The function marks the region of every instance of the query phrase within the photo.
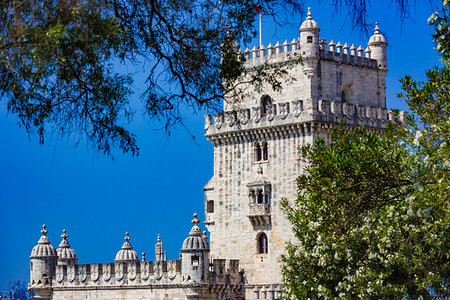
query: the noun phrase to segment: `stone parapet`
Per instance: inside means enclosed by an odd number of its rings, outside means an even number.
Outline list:
[[[346,125],[355,127],[360,126],[376,129],[384,129],[390,122],[394,121],[395,117],[393,113],[385,108],[362,105],[356,105],[348,103],[343,103],[339,101],[331,101],[319,99],[309,99],[280,103],[271,105],[267,110],[267,115],[261,114],[261,107],[254,107],[250,109],[242,109],[238,111],[229,111],[222,113],[216,113],[213,119],[211,115],[205,115],[205,137],[215,145],[226,143],[232,143],[243,141],[266,139],[280,136],[305,135],[309,134],[314,123],[323,123],[336,124],[345,119]],[[407,112],[400,112],[399,122],[403,122]]]
[[[174,285],[187,285],[191,284],[190,279],[182,277],[181,268],[181,260],[170,260],[166,261],[125,262],[112,263],[90,264],[60,265],[56,266],[56,272],[53,278],[52,288],[83,288],[92,287],[105,288],[117,286],[124,287],[128,286],[133,287],[145,286]],[[241,276],[239,272],[239,262],[236,260],[215,259],[212,264],[209,273],[210,281],[206,283],[217,284],[240,284],[241,280]]]

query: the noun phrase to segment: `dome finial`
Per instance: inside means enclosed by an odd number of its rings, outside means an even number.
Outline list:
[[[157,243],[161,243],[161,239],[160,234],[158,234],[157,239]]]
[[[116,254],[115,262],[132,261],[139,261],[136,251],[132,250],[133,248],[129,241],[130,240],[129,233],[130,232],[126,232],[125,235],[125,241],[122,246],[121,250]]]
[[[311,7],[308,7],[307,20],[312,20],[312,18]]]
[[[375,27],[375,34],[380,34],[378,23],[379,22],[375,22],[376,26]]]
[[[45,235],[49,232],[46,230],[46,226],[44,223],[42,226],[43,229],[41,231],[42,235],[45,236],[47,236]]]
[[[192,223],[196,225],[200,222],[197,218],[198,214],[197,216],[197,213],[194,213],[193,216],[194,216],[194,220],[192,220]]]
[[[68,236],[66,233],[66,229],[63,229],[63,234],[60,236],[65,240],[66,240]]]

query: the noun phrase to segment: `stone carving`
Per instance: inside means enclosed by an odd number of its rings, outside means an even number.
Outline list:
[[[253,107],[252,110],[252,118],[254,122],[258,123],[260,121],[261,117],[261,107]]]
[[[129,265],[128,272],[128,278],[132,280],[135,280],[137,275],[137,264],[135,263],[133,263]]]
[[[343,110],[344,114],[348,120],[352,120],[354,116],[354,105],[347,103],[343,103]]]
[[[99,266],[98,264],[95,264],[91,265],[91,280],[96,281],[99,279],[99,274],[100,274],[99,270]]]
[[[244,125],[247,124],[247,123],[249,119],[249,113],[250,113],[248,109],[241,109],[239,112],[239,122]]]
[[[86,281],[87,277],[87,267],[86,265],[83,265],[79,266],[78,274],[79,278],[79,280],[82,282]]]
[[[301,100],[297,100],[292,102],[293,106],[293,113],[295,117],[298,117],[301,113],[303,109],[303,101]]]
[[[214,115],[214,119],[216,128],[219,129],[222,127],[223,121],[223,114],[218,113]]]
[[[252,203],[250,204],[249,205],[249,215],[252,216],[256,216],[261,215],[270,214],[270,205],[266,203]]]
[[[284,119],[288,116],[289,112],[289,103],[287,102],[283,103],[281,103],[279,104],[280,112],[280,116],[283,120]]]
[[[124,275],[124,265],[123,263],[119,263],[117,266],[117,267],[115,271],[115,276],[116,280],[121,281],[123,279]]]
[[[74,281],[76,276],[75,271],[75,266],[73,265],[69,265],[67,268],[67,277],[70,282],[73,282]]]
[[[63,268],[59,268],[57,269],[56,278],[57,282],[61,283],[63,281],[64,277]]]
[[[208,130],[209,128],[212,124],[212,116],[209,114],[205,114],[204,117],[205,121],[204,130]]]
[[[112,269],[111,271],[112,266],[109,264],[105,264],[107,265],[103,265],[102,267],[104,271],[103,273],[103,277],[105,281],[109,281],[111,279]]]
[[[269,121],[272,121],[274,119],[276,112],[276,107],[273,103],[273,105],[268,105],[267,108],[267,117]]]
[[[236,121],[236,112],[234,111],[228,111],[230,112],[226,112],[227,124],[231,127],[235,125]]]

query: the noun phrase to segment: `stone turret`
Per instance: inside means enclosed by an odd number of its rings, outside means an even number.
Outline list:
[[[155,261],[163,261],[164,259],[163,243],[162,245],[160,234],[158,234],[157,238],[157,242],[155,246]]]
[[[191,230],[188,237],[184,240],[181,251],[182,269],[182,275],[186,281],[200,282],[204,282],[208,281],[209,253],[210,249],[205,233],[202,237],[202,232],[198,224],[200,222],[197,218],[197,214],[195,212],[193,221],[194,225]]]
[[[63,235],[61,235],[62,239],[61,244],[60,242],[59,247],[57,250],[58,259],[57,262],[58,265],[67,265],[76,264],[78,259],[74,250],[70,248],[70,244],[67,240],[68,235],[66,233],[66,229],[63,230]]]
[[[311,10],[309,7],[306,20],[304,21],[299,29],[300,35],[301,54],[303,58],[304,57],[319,56],[319,37],[320,29],[316,21],[312,17]]]
[[[50,299],[51,295],[51,290],[52,278],[54,275],[58,257],[55,247],[51,245],[47,235],[46,225],[44,224],[41,231],[42,235],[39,240],[37,245],[32,250],[30,257],[31,262],[30,267],[30,279],[29,290],[33,291],[35,295],[35,299]]]
[[[129,234],[130,233],[126,232],[125,241],[121,249],[116,255],[115,261],[116,263],[121,262],[138,262],[139,260],[137,253],[133,250],[132,246],[129,241],[130,239]]]
[[[370,58],[375,59],[379,68],[387,68],[387,46],[388,44],[385,38],[380,32],[378,25],[378,22],[376,22],[375,31],[374,33],[369,40],[368,45],[368,46],[370,50]]]

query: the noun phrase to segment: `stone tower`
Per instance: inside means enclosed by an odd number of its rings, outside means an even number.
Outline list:
[[[55,247],[51,245],[47,235],[46,225],[44,224],[41,231],[42,235],[39,240],[37,245],[32,250],[30,257],[31,262],[30,267],[30,279],[29,290],[34,290],[34,299],[51,299],[51,292],[52,278],[54,275],[58,257]]]
[[[181,263],[182,261],[181,269],[184,280],[199,283],[208,281],[209,261],[209,253],[210,249],[206,238],[203,234],[198,224],[200,222],[197,218],[196,212],[192,221],[194,225],[190,231],[189,236],[184,240],[181,252]]]
[[[268,85],[259,90],[250,85],[244,86],[245,94],[250,96],[237,105],[233,99],[224,99],[224,112],[205,117],[205,135],[214,147],[214,175],[204,188],[205,194],[205,224],[210,232],[210,258],[238,259],[244,278],[245,299],[276,299],[282,287],[279,258],[283,254],[286,242],[293,238],[291,225],[280,208],[280,201],[285,198],[289,200],[295,199],[297,194],[296,179],[303,169],[303,162],[298,159],[298,147],[312,143],[319,136],[325,137],[336,124],[345,119],[347,126],[365,126],[374,130],[381,130],[392,116],[385,109],[385,78],[387,70],[386,55],[386,41],[376,25],[375,34],[371,38],[365,55],[362,46],[330,42],[320,39],[320,29],[309,10],[306,20],[301,24],[299,41],[270,44],[257,50],[243,52],[246,59],[245,67],[249,71],[264,64],[270,68],[280,68],[285,70],[293,80],[283,82],[282,92],[274,92]],[[373,46],[373,58],[369,57]]]

